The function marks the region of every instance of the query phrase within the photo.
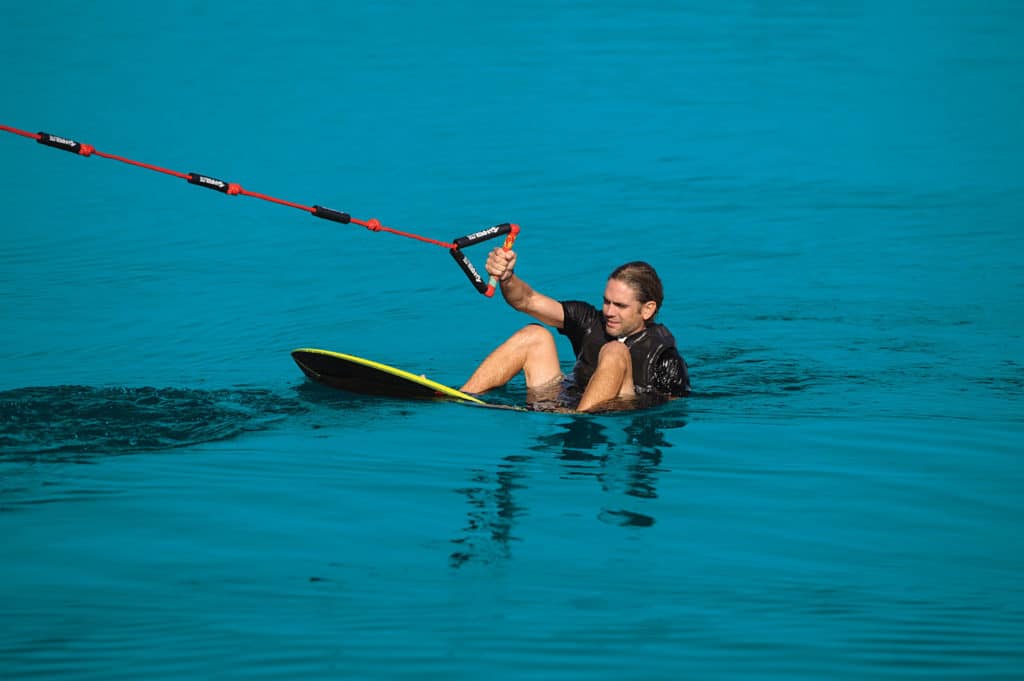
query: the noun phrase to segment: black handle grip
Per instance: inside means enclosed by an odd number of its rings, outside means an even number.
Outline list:
[[[66,138],[43,132],[39,132],[37,142],[41,144],[73,153],[78,154],[80,153],[82,146],[79,142]]]
[[[482,294],[486,293],[488,287],[487,284],[465,254],[461,252],[458,248],[449,249],[449,252],[477,290]]]
[[[229,189],[229,184],[219,179],[192,172],[188,174],[187,181],[191,184],[201,186],[224,193],[228,193]]]
[[[351,223],[351,217],[348,213],[316,205],[314,205],[312,215],[317,217],[345,224]]]
[[[459,249],[494,238],[507,234],[511,231],[513,226],[509,223],[503,223],[472,234],[454,239],[453,242]]]

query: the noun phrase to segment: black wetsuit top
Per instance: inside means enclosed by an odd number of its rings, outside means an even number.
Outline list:
[[[650,324],[644,329],[625,338],[624,342],[630,351],[632,362],[634,387],[637,394],[654,394],[666,397],[684,396],[690,392],[690,385],[686,363],[676,348],[674,338],[665,326],[658,324]],[[574,371],[575,384],[581,388],[586,386],[596,369],[599,353],[604,344],[617,338],[605,334],[603,314],[591,304],[579,301],[562,301],[564,320],[563,327],[558,331],[569,339],[577,359]]]

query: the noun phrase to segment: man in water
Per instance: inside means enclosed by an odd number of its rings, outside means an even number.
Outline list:
[[[581,393],[576,409],[585,412],[619,406],[610,400],[631,400],[639,396],[663,400],[688,394],[690,389],[687,366],[676,348],[673,336],[664,326],[653,321],[663,301],[662,284],[655,270],[646,262],[630,262],[619,267],[609,276],[604,293],[602,310],[582,301],[558,301],[536,291],[515,275],[516,252],[498,247],[489,253],[486,265],[487,272],[498,279],[503,296],[509,305],[556,329],[570,340],[577,359],[569,388]],[[553,335],[543,326],[530,324],[515,333],[485,359],[460,390],[478,394],[503,385],[523,370],[531,402],[559,392],[563,377]]]

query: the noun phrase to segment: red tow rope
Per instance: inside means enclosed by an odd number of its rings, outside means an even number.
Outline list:
[[[386,232],[447,248],[478,291],[489,297],[494,293],[496,282],[493,277],[487,285],[461,249],[465,247],[503,235],[507,235],[504,245],[505,250],[511,248],[519,231],[518,225],[504,223],[467,236],[456,238],[450,243],[387,227],[374,217],[365,221],[352,217],[348,213],[317,205],[309,206],[244,189],[241,185],[194,172],[184,173],[100,151],[91,145],[45,132],[33,133],[0,124],[1,130],[35,140],[41,144],[87,157],[94,155],[183,179],[191,184],[205,187],[230,195],[243,195],[305,211],[316,217],[344,224],[353,223],[375,232]]]

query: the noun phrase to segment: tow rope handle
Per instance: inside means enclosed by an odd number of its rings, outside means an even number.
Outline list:
[[[519,225],[510,223],[503,223],[469,235],[453,239],[455,247],[450,249],[449,252],[474,286],[479,292],[487,297],[493,297],[498,283],[497,278],[492,275],[486,283],[462,249],[500,236],[506,235],[503,247],[505,251],[511,249],[520,231]]]
[[[487,297],[492,297],[498,285],[497,278],[492,276],[486,282],[461,249],[501,236],[505,236],[504,249],[511,250],[520,230],[519,224],[503,223],[457,239],[449,243],[384,226],[378,219],[360,220],[343,211],[336,210],[318,205],[310,206],[247,190],[237,183],[224,181],[207,175],[193,172],[185,173],[101,151],[89,144],[45,132],[33,133],[2,124],[0,130],[35,140],[40,144],[86,157],[94,155],[186,180],[189,184],[205,187],[231,196],[240,195],[247,196],[305,211],[318,218],[344,224],[357,224],[375,232],[385,231],[390,233],[447,248],[475,288]]]

